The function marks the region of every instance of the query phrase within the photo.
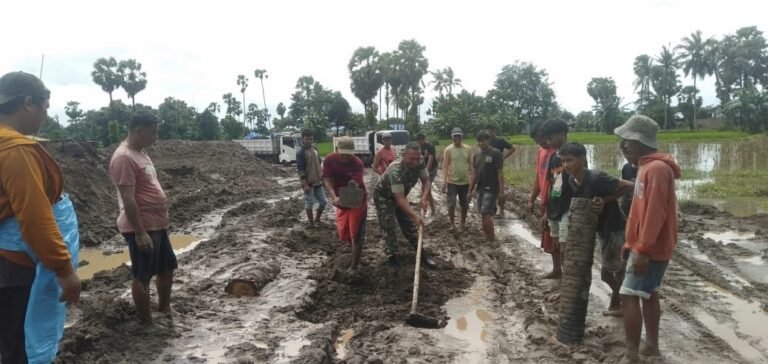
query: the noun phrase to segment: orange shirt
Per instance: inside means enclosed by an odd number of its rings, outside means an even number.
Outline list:
[[[651,260],[662,261],[670,261],[677,239],[677,202],[675,192],[675,179],[681,178],[681,169],[669,155],[658,153],[654,153],[640,158],[638,174],[635,184],[632,206],[630,210],[626,227],[626,247],[636,253],[647,255]]]
[[[60,199],[63,188],[63,177],[61,171],[53,158],[37,143],[29,139],[12,128],[4,125],[0,125],[0,220],[15,217],[18,221],[23,239],[35,253],[45,267],[54,271],[60,277],[68,275],[73,272],[68,251],[57,225],[51,207]],[[21,265],[32,267],[34,263],[26,253],[0,250],[0,254],[6,259]]]
[[[390,149],[383,147],[376,152],[379,158],[377,165],[373,166],[373,170],[379,174],[383,174],[391,163],[397,159],[397,153],[394,147],[390,147]]]

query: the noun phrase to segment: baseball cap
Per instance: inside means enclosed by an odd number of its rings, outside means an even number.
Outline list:
[[[29,73],[19,71],[17,72],[11,72],[6,74],[0,78],[0,104],[4,104],[13,100],[19,97],[25,97],[50,98],[50,92],[39,78]]]
[[[341,154],[347,154],[352,155],[355,151],[355,147],[354,142],[351,138],[347,136],[343,136],[338,139],[337,144],[338,153]]]
[[[385,132],[383,133],[382,134],[382,139],[388,138],[392,138],[392,134],[389,132]]]
[[[453,128],[451,134],[452,138],[454,136],[463,136],[463,133],[461,128],[455,127],[457,128]]]
[[[657,123],[652,119],[644,115],[637,114],[630,117],[625,123],[614,130],[614,133],[622,139],[638,141],[646,146],[654,149],[658,148],[656,137],[659,127]]]

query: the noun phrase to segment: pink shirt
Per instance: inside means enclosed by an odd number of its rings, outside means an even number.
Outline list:
[[[169,221],[168,200],[157,178],[156,170],[149,156],[143,151],[135,151],[130,149],[125,141],[115,151],[110,162],[109,173],[114,184],[119,187],[124,186],[134,186],[136,202],[139,208],[140,220],[146,231],[164,230],[169,228]],[[118,190],[118,201],[120,208],[120,214],[117,220],[118,230],[122,233],[133,233],[136,229],[130,224],[125,213],[122,199]]]
[[[386,170],[389,165],[397,158],[396,150],[392,147],[389,149],[382,147],[377,153],[379,158],[379,162],[377,166],[373,166],[374,171],[379,174],[383,174]]]

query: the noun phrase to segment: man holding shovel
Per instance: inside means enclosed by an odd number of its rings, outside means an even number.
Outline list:
[[[401,159],[390,164],[380,179],[374,191],[374,199],[381,228],[383,232],[386,245],[386,252],[389,257],[388,264],[392,270],[398,270],[400,265],[396,255],[398,240],[396,231],[398,225],[411,246],[416,248],[418,243],[418,236],[417,227],[423,224],[421,217],[411,208],[407,198],[408,194],[417,182],[421,181],[422,185],[420,207],[424,212],[428,206],[431,185],[426,167],[422,161],[421,148],[418,143],[411,143],[406,146]],[[421,261],[430,268],[436,267],[436,263],[425,254],[421,254]]]
[[[331,195],[331,201],[337,209],[336,218],[339,239],[352,245],[353,253],[353,261],[350,268],[353,273],[357,270],[361,255],[362,247],[365,237],[365,229],[367,210],[367,196],[363,179],[364,173],[364,163],[354,154],[355,150],[354,140],[345,136],[340,138],[337,143],[337,151],[327,156],[323,164],[322,175],[326,189]]]

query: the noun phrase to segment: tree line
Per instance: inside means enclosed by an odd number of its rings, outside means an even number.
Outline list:
[[[328,133],[358,135],[373,129],[405,128],[413,133],[424,131],[435,136],[448,136],[452,128],[461,127],[467,132],[474,132],[493,122],[505,134],[522,133],[538,121],[556,117],[563,118],[579,130],[610,132],[632,113],[638,112],[651,116],[667,129],[681,128],[696,129],[703,118],[720,118],[726,121],[726,126],[754,132],[768,131],[768,44],[762,32],[753,26],[742,28],[719,39],[704,36],[701,31],[695,31],[675,46],[664,46],[657,55],[638,55],[633,62],[635,101],[627,101],[618,95],[616,84],[612,77],[593,77],[585,89],[594,102],[594,106],[575,115],[560,106],[546,70],[531,63],[519,61],[505,66],[497,73],[493,86],[484,96],[462,89],[462,82],[450,67],[430,70],[425,47],[413,39],[401,41],[395,50],[380,52],[375,47],[360,47],[354,51],[348,63],[351,91],[363,106],[364,114],[352,112],[350,105],[340,92],[326,87],[309,75],[299,76],[288,105],[280,102],[276,108],[277,117],[273,118],[268,109],[264,83],[268,76],[265,69],[255,69],[252,76],[260,81],[262,104],[245,102],[250,79],[243,73],[234,80],[241,97],[231,92],[223,94],[221,101],[213,101],[202,111],[182,101],[169,96],[156,108],[136,103],[136,96],[147,87],[147,74],[136,59],[99,58],[93,65],[92,79],[109,97],[109,104],[97,110],[83,111],[77,101],[67,102],[67,126],[63,127],[58,120],[51,120],[42,131],[43,136],[51,138],[71,138],[97,141],[106,146],[122,139],[131,111],[140,108],[155,111],[161,120],[160,139],[212,140],[241,138],[251,131],[264,135],[285,130],[312,129],[319,140],[324,140]],[[718,105],[703,106],[697,85],[708,76],[714,76]],[[438,94],[425,109],[426,120],[421,119],[427,86]],[[113,92],[123,89],[131,102],[130,106],[113,99]]]

